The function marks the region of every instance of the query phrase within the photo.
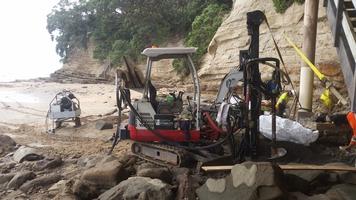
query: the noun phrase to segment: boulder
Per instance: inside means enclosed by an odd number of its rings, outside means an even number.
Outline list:
[[[47,159],[41,160],[37,162],[36,163],[35,167],[36,169],[41,171],[47,169],[52,169],[58,167],[63,164],[63,161],[61,157],[57,157],[53,159]]]
[[[151,168],[141,169],[137,171],[137,176],[143,177],[147,177],[155,179],[156,178],[161,180],[167,183],[170,183],[172,180],[172,175],[168,169],[163,167],[158,167],[160,168]]]
[[[98,155],[91,155],[89,156],[83,156],[78,159],[77,164],[82,167],[89,168],[94,167],[101,159],[102,161],[102,157]]]
[[[111,129],[113,128],[113,124],[105,121],[103,120],[98,120],[96,123],[95,128],[96,126],[96,129],[100,130]]]
[[[319,194],[317,195],[309,196],[309,197],[305,199],[307,200],[331,200],[327,195],[323,194]]]
[[[66,186],[66,184],[69,182],[66,180],[61,180],[51,186],[47,191],[52,194],[57,194],[63,191]]]
[[[292,192],[288,194],[288,200],[305,200],[309,197],[308,196],[301,192]]]
[[[105,163],[98,163],[96,166],[85,171],[81,177],[81,179],[89,184],[94,185],[100,188],[110,188],[114,186],[119,182],[127,178],[129,176],[128,175],[124,170],[121,163],[115,160]]]
[[[88,199],[96,197],[104,191],[116,185],[121,181],[127,179],[128,175],[127,171],[123,168],[123,164],[116,159],[113,160],[109,159],[103,159],[102,161],[97,163],[96,166],[85,171],[84,171],[79,180],[75,181],[73,188],[73,192],[82,199]]]
[[[12,169],[16,166],[17,163],[12,161],[13,162],[9,162],[1,163],[0,166],[0,173],[9,173],[11,170]]]
[[[299,191],[304,193],[308,193],[312,190],[319,186],[325,186],[327,181],[332,181],[333,177],[326,173],[322,170],[284,170],[284,180],[286,184],[285,184],[288,191],[294,192]]]
[[[26,193],[27,193],[31,190],[37,187],[46,186],[50,185],[57,182],[62,178],[61,175],[57,174],[49,174],[51,175],[47,175],[40,177],[36,178],[23,184],[20,188],[20,190]]]
[[[351,200],[356,199],[356,189],[355,185],[349,184],[340,184],[334,186],[330,189],[327,191],[326,196],[327,196],[332,200]]]
[[[158,179],[153,179],[145,177],[130,177],[130,178],[122,182],[116,186],[105,192],[98,197],[98,200],[114,200],[118,199],[133,200],[169,200],[173,198],[171,189],[172,187]]]
[[[79,198],[82,199],[91,199],[95,198],[101,193],[105,191],[106,190],[101,190],[101,189],[94,186],[86,183],[79,179],[74,182],[73,189],[72,189],[74,194]]]
[[[16,144],[16,142],[10,137],[6,135],[0,135],[0,156],[2,156],[14,150],[15,150]]]
[[[176,200],[194,200],[196,199],[195,190],[200,185],[196,186],[194,183],[192,176],[189,175],[189,173],[183,173],[176,176],[176,180],[178,183],[178,189],[176,195]]]
[[[234,165],[231,171],[231,174],[226,177],[222,179],[208,179],[205,184],[196,190],[196,192],[200,200],[232,199],[236,199],[236,197],[239,197],[239,200],[267,200],[271,199],[282,198],[284,194],[283,189],[281,183],[283,179],[283,173],[279,167],[270,163],[264,162],[258,163],[248,162],[244,162],[246,163]]]
[[[322,170],[286,170],[285,169],[284,174],[289,175],[293,175],[298,177],[309,183],[313,181],[322,175],[325,172]]]
[[[0,174],[0,184],[3,184],[8,182],[17,174],[13,173],[8,173],[10,174]]]
[[[20,163],[26,160],[27,161],[31,161],[40,160],[44,158],[44,157],[40,151],[34,148],[22,146],[18,149],[17,149],[13,156],[13,158],[16,162]]]
[[[74,194],[70,194],[67,193],[63,194],[59,194],[54,197],[53,200],[78,200],[78,199]]]
[[[50,195],[54,196],[53,200],[75,200],[80,199],[73,194],[73,190],[72,190],[74,182],[74,180],[72,179],[70,180],[61,180],[51,186],[48,190],[49,195]]]
[[[21,185],[27,181],[35,178],[36,176],[36,174],[31,171],[21,171],[23,172],[19,172],[11,179],[12,180],[8,183],[7,188],[12,189],[18,189]]]

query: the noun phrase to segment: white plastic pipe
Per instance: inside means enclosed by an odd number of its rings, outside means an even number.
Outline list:
[[[300,82],[299,100],[301,104],[301,108],[304,110],[305,109],[311,111],[312,108],[313,86],[314,75],[312,71],[309,67],[301,67]]]

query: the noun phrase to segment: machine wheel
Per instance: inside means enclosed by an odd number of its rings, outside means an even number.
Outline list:
[[[77,117],[74,119],[75,125],[75,127],[80,127],[81,126],[81,122],[79,117]]]
[[[60,128],[62,125],[62,121],[55,121],[55,129]]]

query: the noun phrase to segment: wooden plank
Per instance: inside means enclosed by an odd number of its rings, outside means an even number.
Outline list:
[[[344,2],[345,8],[353,8],[353,2],[349,1],[346,1]]]
[[[339,0],[337,6],[336,17],[335,24],[336,22],[334,33],[334,46],[337,47],[338,47],[339,40],[339,36],[341,31],[341,27],[342,23],[341,23],[343,11],[344,6],[343,3],[344,5],[344,0]]]
[[[356,17],[356,10],[347,10],[347,15],[350,17]]]
[[[279,165],[279,167],[283,170],[316,170],[335,171],[343,171],[356,172],[356,168],[355,167],[347,166],[331,166],[319,165],[299,164],[290,164],[286,165]],[[227,166],[203,166],[202,169],[207,172],[220,171],[227,171],[231,170],[233,166],[231,165]]]

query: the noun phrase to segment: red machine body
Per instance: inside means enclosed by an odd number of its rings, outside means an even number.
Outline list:
[[[155,134],[151,130],[145,129],[136,128],[134,124],[128,124],[127,128],[130,134],[130,139],[135,141],[146,142],[162,142],[164,138],[171,142],[199,142],[203,138],[210,140],[214,140],[218,139],[223,132],[215,123],[208,112],[203,112],[203,118],[206,125],[200,130],[193,129],[189,131],[190,138],[188,141],[183,130],[178,130],[156,129],[154,130]],[[158,137],[157,135],[161,136],[162,138]]]
[[[170,141],[175,142],[196,142],[200,141],[200,131],[197,130],[193,130],[189,131],[189,133],[191,137],[189,141],[186,140],[184,132],[181,130],[168,130],[156,129],[154,131],[163,137]],[[151,131],[146,129],[138,129],[134,126],[132,125],[128,125],[128,129],[130,133],[130,139],[135,140],[133,141],[148,142],[162,142],[162,139],[155,134]]]

